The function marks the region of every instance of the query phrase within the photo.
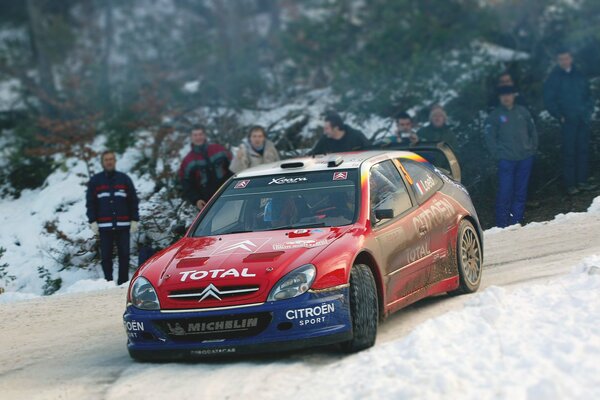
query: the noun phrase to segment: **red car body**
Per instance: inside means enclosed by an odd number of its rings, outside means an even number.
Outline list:
[[[202,356],[299,348],[340,342],[348,351],[360,350],[374,344],[378,321],[393,312],[424,297],[446,292],[470,292],[476,290],[480,282],[483,257],[481,230],[474,208],[464,188],[416,154],[400,151],[368,151],[286,161],[251,169],[234,176],[210,201],[183,238],[145,263],[132,278],[124,320],[130,354],[138,359]],[[275,226],[274,211],[284,215],[288,209],[301,209],[310,214],[299,227]],[[231,217],[231,225],[221,234],[203,235],[217,219],[226,220],[239,208],[240,218]],[[336,199],[323,208],[317,192]],[[278,192],[294,200],[277,207]],[[338,207],[348,214],[328,216],[327,212]],[[230,200],[219,211],[211,210]],[[300,266],[307,271],[293,275]],[[143,296],[150,296],[155,295],[146,304]],[[244,206],[253,212],[244,214]]]

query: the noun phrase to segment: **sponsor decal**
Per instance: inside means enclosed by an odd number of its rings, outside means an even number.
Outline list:
[[[334,181],[339,180],[346,180],[347,178],[347,172],[334,172],[333,177],[333,179]]]
[[[407,260],[409,264],[414,262],[427,256],[432,253],[431,252],[429,246],[429,241],[424,244],[407,250]]]
[[[282,177],[278,178],[272,178],[272,181],[268,183],[268,185],[275,184],[279,185],[282,184],[291,184],[308,181],[309,180],[305,177],[295,177],[293,178]]]
[[[234,189],[244,188],[248,187],[247,186],[250,182],[250,180],[239,180],[234,187]]]
[[[258,325],[258,318],[255,317],[251,318],[239,318],[219,321],[182,323],[178,322],[168,322],[166,323],[169,334],[177,336],[193,335],[203,333],[212,333],[216,332],[221,333],[227,332],[242,331],[259,326]]]
[[[194,350],[190,351],[191,355],[213,355],[218,354],[235,353],[237,349],[233,348],[223,348],[219,349],[210,349]]]
[[[456,211],[453,205],[446,199],[442,199],[440,200],[436,200],[429,206],[421,211],[418,215],[413,218],[413,224],[416,231],[418,232],[420,227],[425,226],[429,232],[434,224],[441,224],[446,220],[452,218]]]
[[[218,349],[209,349],[195,350],[191,350],[190,353],[192,355],[213,355],[218,354],[235,353],[237,349],[233,348],[220,348]]]
[[[324,246],[328,244],[328,240],[325,239],[318,241],[308,239],[306,240],[295,240],[277,244],[273,244],[273,250],[283,250],[299,248],[310,248]]]
[[[124,322],[125,326],[125,329],[129,332],[133,332],[144,331],[144,324],[143,322],[133,321],[126,321]]]
[[[256,277],[256,274],[248,272],[248,268],[243,268],[240,272],[235,268],[231,268],[229,269],[223,269],[201,270],[193,270],[178,272],[181,276],[181,282],[184,282],[189,279],[194,281],[201,280],[208,277],[212,278],[243,277]]]
[[[423,180],[419,180],[416,184],[417,187],[421,195],[422,195],[430,190],[435,187],[435,181],[433,177],[431,175],[427,174],[427,178]]]
[[[297,321],[299,326],[312,325],[323,323],[325,322],[327,314],[335,312],[335,303],[323,303],[323,304],[312,307],[305,308],[286,311],[285,316],[289,320]]]
[[[250,240],[244,240],[244,241],[236,243],[225,245],[217,250],[212,254],[231,253],[252,252],[258,248],[258,246]]]

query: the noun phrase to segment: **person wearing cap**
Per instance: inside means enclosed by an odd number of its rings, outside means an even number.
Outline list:
[[[229,168],[232,157],[231,153],[222,145],[214,143],[209,143],[206,133],[206,128],[201,125],[196,125],[192,128],[191,135],[191,150],[184,158],[182,163],[179,169],[178,176],[182,186],[184,199],[188,201],[199,209],[202,209],[206,203],[226,180],[231,176]]]
[[[516,91],[514,86],[500,86],[498,90],[500,104],[487,118],[484,130],[485,140],[490,153],[497,163],[498,173],[498,191],[496,201],[496,226],[503,227],[523,222],[529,180],[538,144],[538,136],[534,122],[530,113],[525,107],[515,104]]]
[[[310,152],[311,155],[354,151],[367,149],[372,145],[362,132],[345,124],[340,115],[332,111],[328,111],[323,114],[324,122],[323,129],[324,135],[318,141]]]
[[[581,190],[593,190],[597,187],[588,182],[589,170],[590,123],[594,105],[590,92],[589,80],[573,65],[573,59],[568,49],[562,49],[557,52],[557,64],[551,72],[544,84],[544,100],[545,106],[549,113],[560,122],[562,134],[563,176],[568,195],[576,194]]]
[[[451,129],[447,122],[448,118],[444,108],[440,105],[435,105],[431,107],[429,118],[429,124],[420,129],[417,134],[420,143],[433,142],[444,142],[450,146],[455,152],[458,147],[455,134]]]

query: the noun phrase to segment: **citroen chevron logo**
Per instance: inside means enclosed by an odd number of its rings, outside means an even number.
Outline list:
[[[203,301],[210,296],[222,302],[221,295],[235,294],[248,293],[254,292],[259,290],[259,288],[238,289],[232,290],[219,290],[216,286],[211,283],[199,293],[192,293],[171,295],[167,297],[173,298],[192,297],[196,297],[200,296],[199,302]]]
[[[230,245],[227,246],[218,251],[216,254],[234,251],[234,250],[239,249],[240,249],[244,250],[248,252],[251,252],[258,246],[249,240],[246,240],[241,242]]]
[[[211,296],[219,300],[219,301],[223,300],[219,296],[219,294],[223,294],[218,290],[220,289],[216,288],[211,282],[201,293],[201,298],[199,299],[199,303],[208,297]]]

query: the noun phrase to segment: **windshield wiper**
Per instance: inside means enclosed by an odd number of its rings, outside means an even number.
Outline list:
[[[323,227],[327,225],[323,222],[318,222],[320,223],[310,223],[304,224],[292,225],[277,227],[273,227],[273,229],[278,230],[289,229],[310,228]]]

